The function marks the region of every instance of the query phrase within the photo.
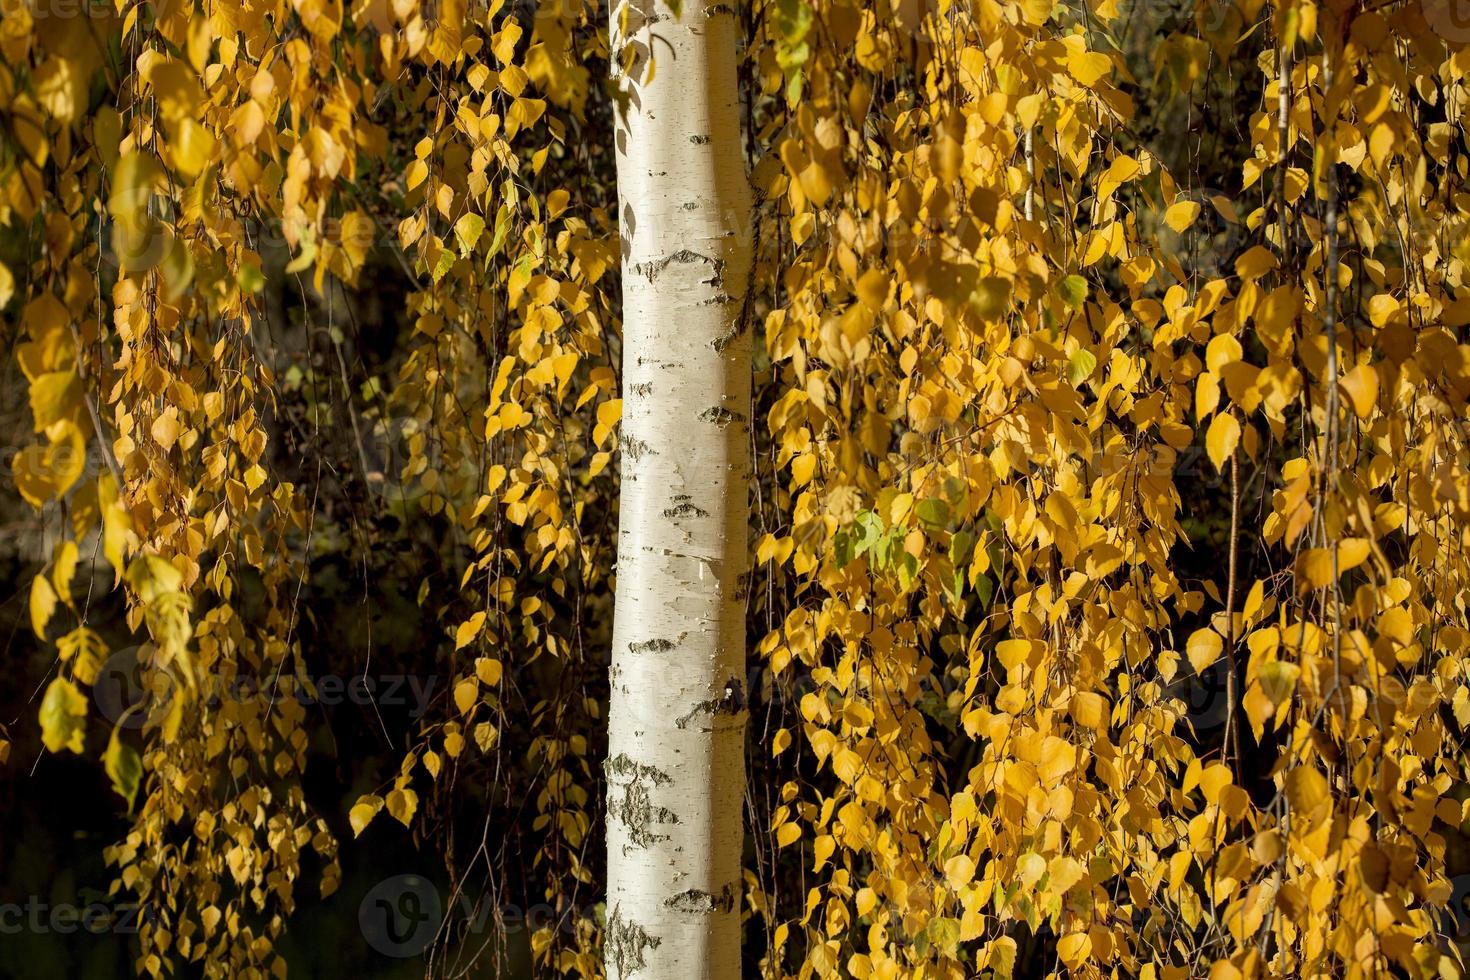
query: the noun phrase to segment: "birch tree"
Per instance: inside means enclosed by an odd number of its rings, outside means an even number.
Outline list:
[[[660,3],[625,3],[613,11],[612,44],[622,112],[616,132],[624,307],[622,474],[607,773],[608,923],[605,952],[609,978],[738,977],[745,699],[743,673],[751,340],[741,315],[749,275],[748,188],[743,163],[737,83],[737,21],[730,6],[702,2],[682,10]]]

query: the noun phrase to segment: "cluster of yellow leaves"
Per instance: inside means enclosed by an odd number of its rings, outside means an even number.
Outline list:
[[[772,108],[759,135],[765,276],[774,297],[765,343],[780,385],[766,401],[771,465],[785,483],[770,500],[757,556],[776,591],[760,653],[778,690],[808,690],[774,734],[766,776],[785,779],[769,811],[766,866],[806,865],[801,890],[781,871],[749,876],[750,901],[766,922],[768,976],[1010,976],[1040,941],[1076,976],[1414,975],[1461,975],[1436,930],[1449,895],[1445,835],[1463,832],[1470,706],[1465,506],[1470,367],[1462,258],[1449,246],[1465,227],[1467,53],[1437,36],[1414,5],[1377,12],[1295,3],[1201,4],[1205,37],[1171,36],[1158,56],[1183,90],[1200,76],[1190,59],[1229,53],[1254,31],[1278,38],[1293,60],[1286,124],[1278,131],[1273,51],[1256,64],[1265,98],[1238,186],[1261,202],[1242,216],[1225,195],[1208,201],[1244,242],[1213,278],[1165,243],[1187,239],[1203,208],[1129,131],[1137,120],[1126,63],[1107,43],[1121,4],[1089,3],[1088,16],[1044,2],[866,6],[831,0],[764,6],[769,46],[754,52]],[[1264,482],[1200,583],[1179,577],[1191,468],[1199,451],[1223,483],[1214,517],[1232,525],[1232,495]],[[1224,729],[1197,734],[1184,696],[1214,672],[1235,672]]]
[[[31,618],[41,640],[61,604],[81,625],[56,641],[66,674],[50,686],[41,711],[47,747],[83,751],[87,686],[106,654],[67,591],[78,545],[95,529],[131,603],[128,626],[150,632],[141,664],[149,700],[138,773],[114,733],[105,760],[129,802],[144,787],[133,833],[108,855],[147,905],[139,969],[155,974],[193,960],[227,972],[284,970],[272,947],[292,907],[303,846],[326,857],[323,895],[336,887],[335,841],[300,793],[307,741],[294,691],[307,692],[295,632],[300,542],[313,526],[304,495],[272,471],[265,420],[275,411],[276,381],[252,338],[262,323],[263,239],[277,237],[294,253],[285,274],[309,273],[318,292],[356,283],[371,255],[394,251],[419,288],[408,300],[416,340],[391,391],[363,408],[377,442],[406,441],[403,469],[381,475],[401,516],[440,517],[475,556],[462,573],[463,594],[440,596],[437,611],[458,621],[444,655],[478,654],[454,686],[447,720],[429,723],[385,798],[370,794],[350,815],[355,832],[381,807],[408,825],[418,811],[417,763],[435,780],[475,739],[477,764],[489,772],[511,711],[533,768],[504,804],[534,790],[549,899],[567,876],[590,881],[582,856],[591,821],[587,730],[601,711],[589,697],[507,703],[496,648],[512,639],[526,646],[525,670],[545,657],[571,688],[595,665],[580,626],[585,593],[605,581],[612,512],[605,495],[619,401],[604,338],[614,308],[604,291],[617,258],[612,222],[597,204],[608,198],[608,157],[583,141],[590,61],[607,57],[599,10],[556,2],[529,16],[495,0],[479,4],[190,1],[178,5],[123,4],[90,17],[58,17],[21,1],[0,20],[0,113],[6,118],[0,220],[37,225],[45,240],[22,286],[1,266],[0,306],[20,290],[27,339],[16,352],[29,383],[38,443],[22,452],[15,469],[18,489],[37,508],[65,500],[74,527],[52,566],[34,580]],[[593,935],[543,931],[536,952],[563,971],[591,964]],[[220,706],[195,696],[197,679],[268,684],[281,698]],[[236,606],[243,575],[265,588],[264,613],[244,622]],[[186,847],[172,830],[182,823],[199,838]],[[84,479],[89,459],[107,471]]]

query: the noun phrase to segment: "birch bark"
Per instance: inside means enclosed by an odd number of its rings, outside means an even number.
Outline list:
[[[608,980],[735,980],[740,974],[739,908],[743,836],[745,660],[751,339],[742,317],[751,259],[749,188],[745,172],[737,77],[738,25],[732,4],[686,0],[678,16],[663,0],[624,0],[612,9],[611,35],[623,105],[616,131],[623,273],[623,399],[619,547],[611,674],[607,806],[608,870],[606,962]]]

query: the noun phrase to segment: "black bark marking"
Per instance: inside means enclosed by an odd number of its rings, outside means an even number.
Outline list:
[[[711,346],[717,353],[721,353],[740,336],[744,328],[743,318],[737,318],[728,330],[711,342]]]
[[[624,455],[630,459],[636,460],[645,455],[656,455],[649,445],[645,442],[628,435],[623,435],[620,440],[621,449]]]
[[[676,720],[676,727],[683,730],[696,715],[707,714],[713,717],[720,715],[736,715],[746,708],[746,700],[741,681],[733,677],[726,682],[724,694],[720,697],[700,702],[687,714]]]
[[[709,135],[691,135],[689,138],[690,142],[697,145],[706,145],[712,142],[712,137]]]
[[[716,894],[693,888],[666,899],[663,903],[665,907],[676,911],[694,914],[710,914],[717,911],[728,912],[734,909],[735,901],[735,888],[728,883]]]
[[[604,763],[609,779],[608,816],[623,823],[634,846],[646,848],[669,838],[653,831],[654,823],[671,824],[679,822],[677,815],[664,807],[653,805],[649,787],[667,784],[672,780],[666,773],[654,767],[635,762],[624,753]],[[625,777],[628,781],[621,785],[621,797],[613,798],[617,790],[610,777],[614,775]]]
[[[646,966],[644,950],[656,948],[661,944],[661,940],[652,936],[640,925],[622,918],[620,907],[615,905],[608,926],[606,942],[619,979],[627,978]]]
[[[701,421],[710,422],[723,429],[733,422],[740,421],[745,421],[745,415],[717,406],[707,409],[698,416]]]
[[[656,785],[662,785],[672,781],[671,777],[656,767],[636,762],[624,753],[620,753],[617,757],[609,759],[604,763],[606,771],[611,774],[651,779]]]
[[[661,638],[656,638],[647,641],[629,644],[629,652],[635,654],[657,652],[667,652],[675,649],[676,645],[675,641]]]
[[[667,519],[682,519],[694,517],[708,517],[708,512],[691,503],[685,502],[666,509],[661,514]]]
[[[723,260],[711,258],[686,248],[654,261],[636,264],[635,271],[652,282],[672,263],[689,264],[701,262],[711,265],[716,271],[716,279],[718,279],[723,266]]]

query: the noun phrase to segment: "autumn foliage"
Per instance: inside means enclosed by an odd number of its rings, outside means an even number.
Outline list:
[[[756,371],[745,915],[747,974],[774,977],[1462,977],[1452,878],[1470,873],[1470,551],[1469,15],[1463,1],[1145,0],[763,0],[742,5],[747,153],[754,189]],[[115,788],[126,828],[105,854],[117,888],[154,911],[132,950],[140,974],[281,975],[294,912],[338,888],[340,858],[386,820],[442,859],[452,881],[490,904],[515,887],[570,913],[530,939],[538,973],[601,976],[599,889],[607,650],[615,576],[620,364],[617,215],[606,7],[584,1],[170,0],[65,7],[63,0],[5,0],[0,7],[0,314],[25,384],[34,429],[9,481],[47,529],[49,559],[28,584],[30,624],[55,663],[27,717],[49,752],[92,756]],[[348,675],[368,669],[370,648],[314,647],[311,597],[331,556],[378,570],[401,543],[406,588],[426,624],[408,668],[449,681],[349,798],[324,806],[304,788],[322,756],[320,716],[301,707],[322,664]],[[125,718],[100,715],[90,690],[116,648],[135,645],[146,692]],[[372,298],[392,303],[383,355],[367,358],[360,318]],[[427,956],[433,971],[462,960],[451,928]],[[212,697],[222,679],[272,696]],[[281,341],[287,299],[300,343]]]

